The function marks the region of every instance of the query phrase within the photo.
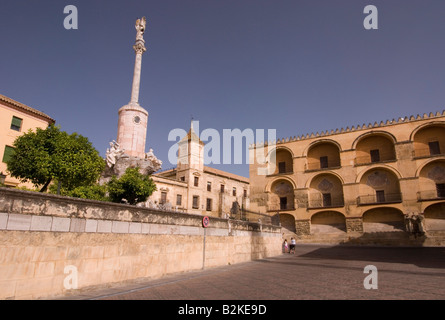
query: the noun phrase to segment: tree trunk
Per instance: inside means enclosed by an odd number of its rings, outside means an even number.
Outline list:
[[[41,189],[40,192],[46,192],[49,185],[52,179],[50,177],[47,182],[45,184]]]

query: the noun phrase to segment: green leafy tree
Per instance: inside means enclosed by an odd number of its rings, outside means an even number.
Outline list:
[[[111,201],[107,195],[107,184],[101,185],[95,182],[95,184],[84,186],[80,186],[75,188],[71,190],[67,190],[62,188],[61,187],[59,191],[58,184],[52,184],[49,188],[50,192],[54,194],[59,193],[63,196],[75,197],[78,198],[94,200],[103,201]]]
[[[137,203],[146,201],[149,196],[156,190],[156,186],[153,180],[149,176],[143,175],[140,173],[138,168],[127,168],[125,172],[119,179],[114,176],[111,179],[108,184],[108,190],[111,201],[120,203],[125,199],[128,203],[133,205]]]
[[[52,124],[45,129],[37,128],[35,132],[31,130],[17,138],[13,144],[14,152],[7,163],[8,169],[12,176],[17,178],[22,182],[30,181],[36,186],[43,186],[40,191],[42,192],[46,191],[51,181],[56,180],[60,183],[60,187],[66,190],[72,190],[80,186],[85,186],[96,182],[105,166],[105,161],[100,156],[98,152],[92,145],[87,138],[75,133],[71,134],[61,131],[59,127]]]

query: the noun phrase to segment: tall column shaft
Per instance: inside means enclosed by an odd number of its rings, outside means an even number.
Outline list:
[[[142,57],[142,53],[136,52],[135,64],[132,88],[130,104],[138,104],[140,86],[141,70]]]

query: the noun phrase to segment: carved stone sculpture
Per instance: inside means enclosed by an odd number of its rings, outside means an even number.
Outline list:
[[[121,157],[124,153],[125,150],[123,148],[122,150],[120,146],[114,139],[111,143],[110,141],[110,148],[107,149],[106,154],[106,162],[108,167],[111,168],[116,163],[117,159]]]

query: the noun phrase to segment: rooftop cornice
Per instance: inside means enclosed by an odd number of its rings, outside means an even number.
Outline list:
[[[396,121],[395,119],[377,122],[359,125],[350,127],[333,129],[315,133],[305,134],[298,136],[283,138],[272,141],[261,142],[256,144],[251,144],[248,148],[264,147],[270,144],[275,145],[304,140],[315,138],[323,137],[327,137],[339,134],[371,129],[383,128],[400,124],[443,117],[445,116],[445,109],[441,112],[435,112],[437,113],[430,112],[429,114],[425,113],[421,117],[418,113],[416,117],[412,115],[408,117],[399,117]]]
[[[40,111],[30,107],[24,104],[14,100],[10,98],[0,94],[0,101],[4,102],[25,112],[34,114],[46,119],[47,120],[52,123],[55,123],[55,120],[51,118],[51,117]]]

